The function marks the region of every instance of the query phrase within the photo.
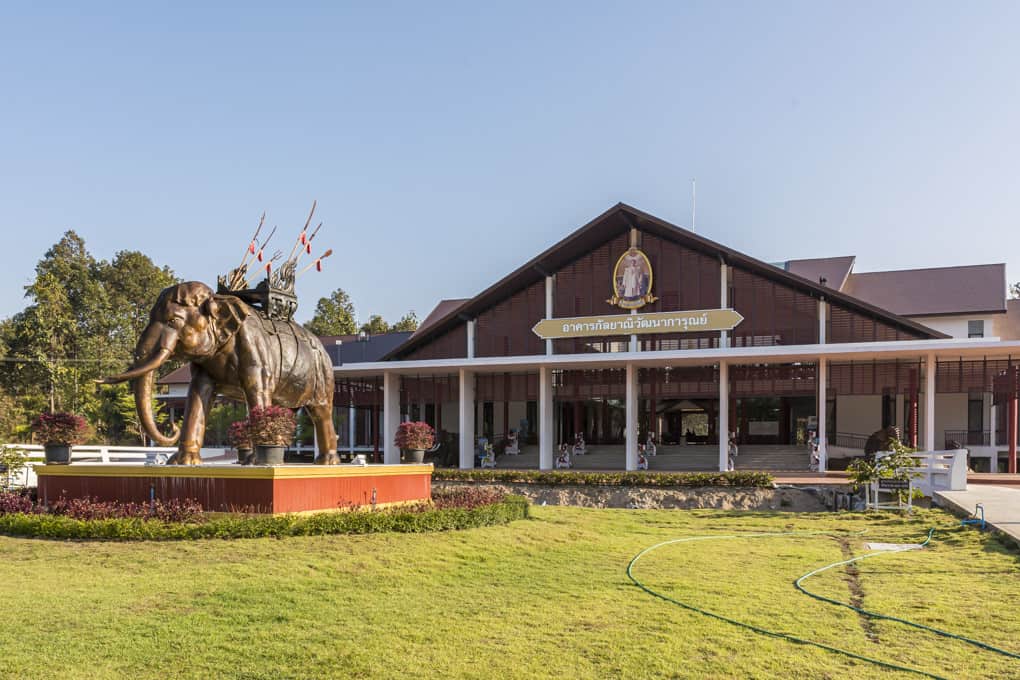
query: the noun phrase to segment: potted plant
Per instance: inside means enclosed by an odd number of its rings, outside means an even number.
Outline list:
[[[284,454],[286,446],[290,444],[293,439],[296,426],[296,422],[293,412],[289,409],[276,406],[269,406],[264,408],[257,407],[250,410],[246,423],[250,439],[255,447],[255,463],[259,465],[282,465],[284,461]]]
[[[229,426],[228,433],[228,439],[237,452],[237,462],[243,465],[251,465],[254,461],[253,446],[247,421],[243,420],[234,422]]]
[[[435,437],[434,429],[425,422],[405,422],[400,424],[396,433],[394,443],[400,449],[410,452],[411,462],[422,463],[424,459],[424,450],[433,448]]]
[[[88,425],[83,417],[69,413],[42,413],[32,422],[32,430],[38,440],[42,441],[45,451],[45,463],[50,464],[69,464],[71,460],[71,447],[84,441],[88,431]]]

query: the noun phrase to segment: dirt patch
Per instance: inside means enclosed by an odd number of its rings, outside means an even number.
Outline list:
[[[773,489],[758,488],[699,487],[666,489],[660,488],[573,486],[551,486],[517,483],[480,484],[469,482],[433,482],[433,489],[453,488],[465,485],[495,487],[510,493],[527,497],[536,504],[605,508],[666,509],[775,510],[798,512],[815,512],[827,510],[823,500],[811,490],[788,488]]]
[[[843,580],[847,585],[851,595],[849,604],[863,610],[865,593],[860,578],[860,574],[855,562],[846,566]],[[873,619],[864,615],[859,615],[860,624],[868,639],[874,643],[880,643],[877,627]],[[854,555],[848,538],[837,538],[838,542],[845,560],[853,559]]]

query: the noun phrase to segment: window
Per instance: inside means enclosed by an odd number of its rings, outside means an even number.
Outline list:
[[[982,397],[970,398],[968,401],[968,433],[979,433],[983,432],[984,403]]]
[[[984,320],[968,320],[968,338],[984,338]]]

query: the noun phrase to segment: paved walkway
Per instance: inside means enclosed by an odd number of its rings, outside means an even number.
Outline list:
[[[994,486],[987,484],[969,484],[967,491],[940,491],[935,493],[940,504],[968,514],[974,511],[976,504],[980,503],[984,505],[986,522],[990,525],[1008,535],[1018,544],[1020,544],[1020,487]]]

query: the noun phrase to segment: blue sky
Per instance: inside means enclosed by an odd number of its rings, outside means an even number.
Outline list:
[[[412,308],[423,318],[439,298],[473,295],[619,200],[685,226],[690,222],[690,178],[698,178],[697,232],[764,260],[857,254],[857,271],[1005,261],[1010,281],[1020,279],[1020,57],[1019,3],[853,3],[781,2],[723,3],[390,3],[269,5],[4,3],[0,8],[0,231],[7,257],[0,271],[0,318],[18,312],[35,263],[66,229],[76,229],[99,258],[121,249],[141,249],[185,278],[209,281],[235,264],[262,210],[285,246],[301,226],[313,197],[325,224],[316,242],[336,248],[323,273],[300,279],[301,319],[309,318],[317,298],[340,286],[350,293],[363,320],[372,312],[394,319]]]

